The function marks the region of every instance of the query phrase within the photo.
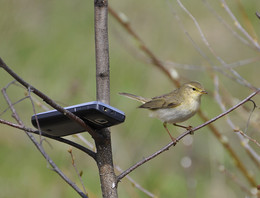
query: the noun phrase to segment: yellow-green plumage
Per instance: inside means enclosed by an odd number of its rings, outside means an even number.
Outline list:
[[[167,123],[170,123],[180,127],[186,128],[187,130],[191,130],[191,126],[187,127],[181,125],[175,124],[181,122],[182,122],[188,119],[194,115],[198,111],[200,106],[201,96],[202,95],[207,93],[201,84],[197,82],[190,82],[184,84],[179,88],[167,94],[151,98],[151,99],[127,93],[120,93],[120,94],[143,103],[139,108],[144,108],[150,110],[150,116],[157,118],[163,121],[163,125],[166,130],[173,141],[175,140],[170,133],[167,127]]]
[[[143,103],[139,108],[143,108],[151,110],[150,117],[156,117],[164,122],[171,123],[177,123],[182,122],[188,119],[194,115],[198,110],[200,105],[200,101],[201,95],[206,93],[206,92],[201,84],[197,82],[190,82],[184,84],[179,88],[167,94],[151,98],[151,99],[126,93],[120,93],[120,94]]]

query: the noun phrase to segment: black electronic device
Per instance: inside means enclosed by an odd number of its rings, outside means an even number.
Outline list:
[[[64,108],[79,117],[88,125],[93,129],[97,130],[115,125],[124,122],[125,118],[125,114],[121,111],[111,106],[98,101],[94,101],[92,102],[84,103],[67,107]],[[34,127],[38,128],[36,119],[36,117],[39,123],[40,129],[42,132],[52,136],[57,136],[57,137],[75,134],[76,133],[80,133],[86,130],[79,124],[72,120],[71,120],[60,112],[56,110],[51,111],[43,112],[32,116],[31,120]]]

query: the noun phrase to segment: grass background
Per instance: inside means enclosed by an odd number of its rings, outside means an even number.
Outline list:
[[[95,66],[93,1],[68,0],[38,1],[27,0],[23,1],[2,0],[0,4],[0,56],[10,67],[24,79],[59,103],[66,106],[95,100]],[[113,127],[112,134],[114,162],[124,170],[144,157],[156,151],[169,142],[170,140],[160,121],[148,117],[146,111],[137,109],[138,103],[119,96],[117,92],[128,92],[147,97],[151,97],[168,92],[175,88],[160,70],[142,61],[139,57],[143,55],[138,49],[138,45],[113,18],[109,16],[110,61],[111,69],[111,104],[125,112],[127,117],[124,124]],[[236,168],[231,158],[207,128],[202,128],[195,136],[187,137],[177,146],[134,171],[130,176],[145,188],[160,197],[244,197],[245,195],[236,184],[218,171],[218,163],[224,164],[244,185],[248,186],[247,182]],[[187,31],[215,65],[220,65],[204,44],[193,22],[174,1],[125,1],[111,0],[109,5],[117,11],[125,14],[134,29],[148,46],[160,59],[204,67],[208,64],[196,50],[176,21],[172,9],[176,11]],[[1,136],[0,141],[0,197],[77,197],[76,193],[52,171],[46,162],[23,132],[0,125]],[[229,63],[253,57],[259,57],[259,52],[247,47],[239,41],[224,27],[201,1],[192,2],[182,1],[199,23],[204,33],[219,57]],[[260,21],[254,14],[260,6],[260,1],[249,1],[229,1],[233,12],[252,36],[260,34]],[[83,180],[90,197],[101,197],[99,178],[95,163],[87,156],[73,148],[78,169],[83,171]],[[58,166],[74,181],[80,185],[71,163],[68,146],[49,140],[51,147],[45,142],[45,148]],[[241,159],[256,178],[260,178],[259,171],[252,163],[240,145],[239,141],[223,119],[216,122],[216,126],[229,140]],[[191,70],[177,69],[180,75],[187,79],[200,81],[211,94],[215,87],[207,72],[199,70]],[[232,95],[241,100],[251,92],[219,73],[220,81]],[[237,68],[239,73],[257,87],[260,87],[258,62]],[[119,186],[119,197],[147,197],[124,178]],[[221,112],[211,95],[202,98],[202,109],[210,118],[215,116]],[[25,123],[30,126],[30,117],[33,112],[29,101],[27,100],[16,105],[17,110]],[[222,7],[220,1],[209,1],[212,7],[235,29],[234,24]],[[25,90],[12,85],[7,91],[14,103],[24,96]],[[13,80],[4,71],[0,70],[1,88]],[[247,122],[234,113],[231,115],[238,127],[244,128]],[[197,115],[185,124],[195,126],[202,123]],[[0,96],[0,113],[6,109],[6,102]],[[238,6],[242,4],[249,18],[246,20]],[[0,117],[12,121],[10,110]],[[172,132],[176,137],[182,130],[171,127]],[[193,164],[186,168],[182,165],[188,158]],[[254,137],[259,138],[258,134],[251,129]],[[92,142],[88,134],[84,133],[84,137]],[[247,27],[248,23],[252,25],[254,31]],[[78,141],[74,136],[69,138]],[[38,107],[37,111],[44,111]]]

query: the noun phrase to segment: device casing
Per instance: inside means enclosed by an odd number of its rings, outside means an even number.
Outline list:
[[[111,106],[98,101],[94,101],[92,102],[84,103],[67,107],[64,108],[79,117],[88,125],[93,129],[97,130],[115,125],[124,122],[125,118],[125,113]],[[45,133],[52,136],[64,136],[82,132],[86,130],[81,125],[73,120],[71,120],[60,112],[56,110],[44,112],[32,116],[31,121],[34,127],[38,128],[36,118],[38,121],[40,126],[40,130]]]

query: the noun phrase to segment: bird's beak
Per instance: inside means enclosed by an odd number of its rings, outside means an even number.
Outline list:
[[[203,91],[202,89],[201,94],[209,94],[204,90]]]

